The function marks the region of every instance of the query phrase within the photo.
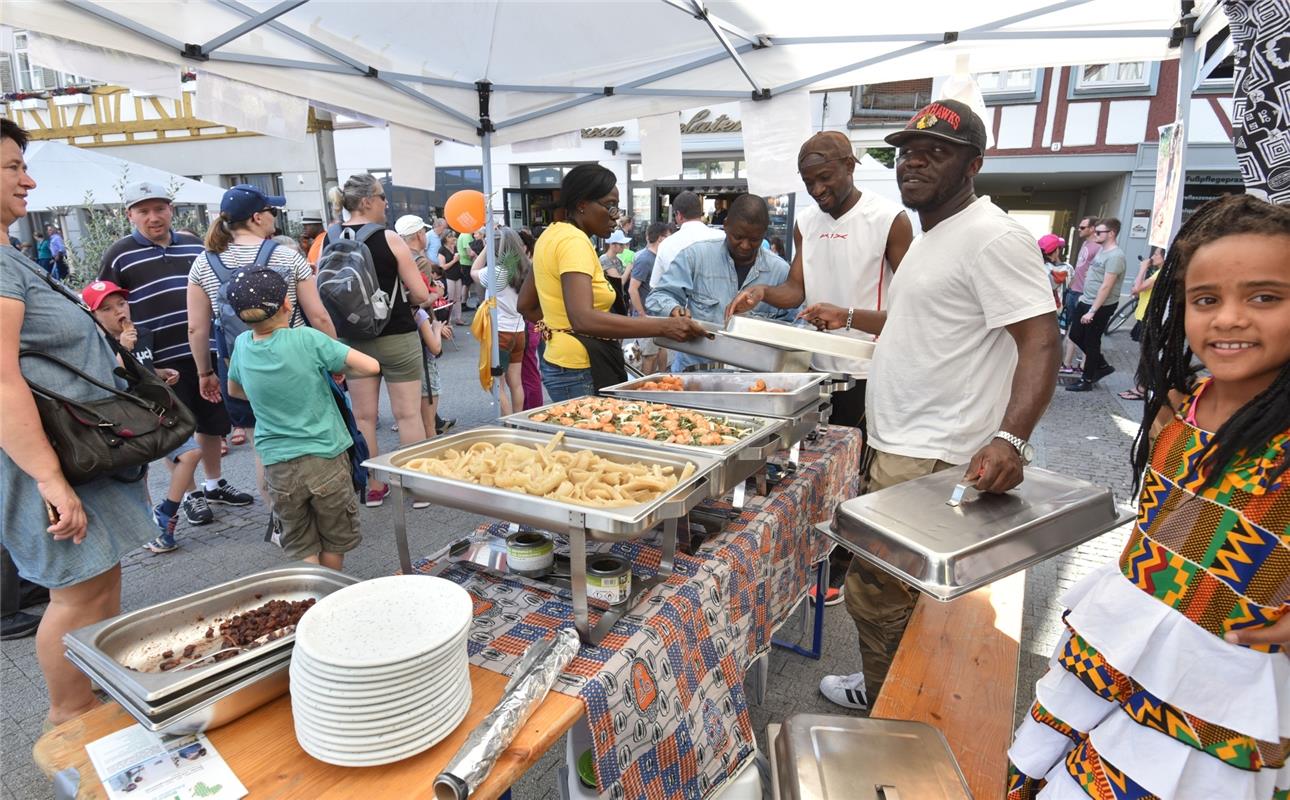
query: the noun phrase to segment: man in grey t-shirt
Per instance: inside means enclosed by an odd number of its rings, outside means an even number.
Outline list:
[[[1091,390],[1093,385],[1114,371],[1101,353],[1101,338],[1119,302],[1121,285],[1126,271],[1126,263],[1123,251],[1118,246],[1117,238],[1122,225],[1117,218],[1104,218],[1095,223],[1093,240],[1101,246],[1086,275],[1082,294],[1077,305],[1069,337],[1086,354],[1081,380],[1066,387],[1068,391],[1082,392]]]

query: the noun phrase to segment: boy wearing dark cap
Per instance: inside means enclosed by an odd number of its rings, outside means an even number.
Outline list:
[[[226,294],[230,306],[251,328],[237,338],[229,366],[228,383],[230,395],[249,401],[256,416],[254,446],[265,467],[265,477],[275,514],[282,524],[281,544],[287,556],[341,570],[344,554],[360,543],[357,496],[353,488],[348,453],[352,439],[336,405],[326,376],[343,371],[354,377],[376,376],[380,371],[379,362],[309,327],[291,328],[286,279],[272,269],[243,269],[233,276]]]

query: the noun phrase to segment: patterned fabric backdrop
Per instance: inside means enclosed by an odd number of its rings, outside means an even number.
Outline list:
[[[653,590],[619,621],[598,647],[584,647],[557,683],[555,690],[582,698],[592,734],[599,793],[605,798],[694,799],[707,798],[754,753],[755,743],[742,684],[746,666],[770,646],[772,632],[782,624],[814,579],[813,567],[831,550],[831,541],[812,529],[815,523],[831,520],[836,503],[857,495],[860,436],[854,429],[830,428],[828,434],[802,453],[802,467],[766,497],[751,498],[739,518],[692,556],[677,554],[672,578]],[[476,563],[457,563],[441,574],[469,589],[476,604],[468,652],[475,665],[505,674],[531,643],[573,623],[569,591],[518,576],[494,574]],[[612,551],[629,559],[638,578],[655,574],[660,554],[655,537],[611,544],[589,543],[589,549]],[[506,534],[506,523],[496,523],[473,532],[477,541],[496,541]],[[436,562],[425,558],[413,565],[418,572],[429,572]],[[557,538],[557,551],[568,553],[567,543]],[[708,501],[710,510],[730,507]]]
[[[1290,203],[1290,33],[1290,0],[1224,0],[1223,7],[1228,18],[1234,47],[1235,85],[1233,116],[1235,133],[1234,142],[1242,176],[1248,192],[1277,203]]]

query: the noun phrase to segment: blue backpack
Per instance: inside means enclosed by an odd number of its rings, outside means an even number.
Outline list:
[[[236,337],[250,328],[236,313],[227,300],[227,290],[230,282],[237,270],[231,270],[225,266],[218,254],[207,250],[205,255],[213,273],[220,282],[220,287],[217,297],[217,305],[219,313],[214,316],[213,325],[217,351],[221,359],[227,360],[231,357]],[[252,264],[244,269],[255,269],[268,267],[270,258],[277,245],[273,240],[265,240],[261,245]],[[294,276],[278,269],[290,286]]]
[[[324,372],[323,374],[329,385],[341,416],[354,442],[347,451],[351,464],[351,475],[354,489],[361,499],[365,496],[368,478],[367,470],[361,466],[369,457],[369,449],[365,439],[358,429],[346,391],[337,384],[330,374]]]

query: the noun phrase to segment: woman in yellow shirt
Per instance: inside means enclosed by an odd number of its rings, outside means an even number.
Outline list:
[[[541,370],[543,384],[554,402],[586,395],[627,378],[620,340],[664,336],[681,342],[707,334],[699,324],[687,317],[628,317],[622,286],[615,287],[606,277],[590,236],[609,237],[620,213],[615,173],[599,165],[581,165],[570,170],[562,181],[560,199],[567,221],[552,223],[537,240],[534,251],[533,269],[520,294],[519,311],[532,321],[542,320],[538,326],[547,342]]]

